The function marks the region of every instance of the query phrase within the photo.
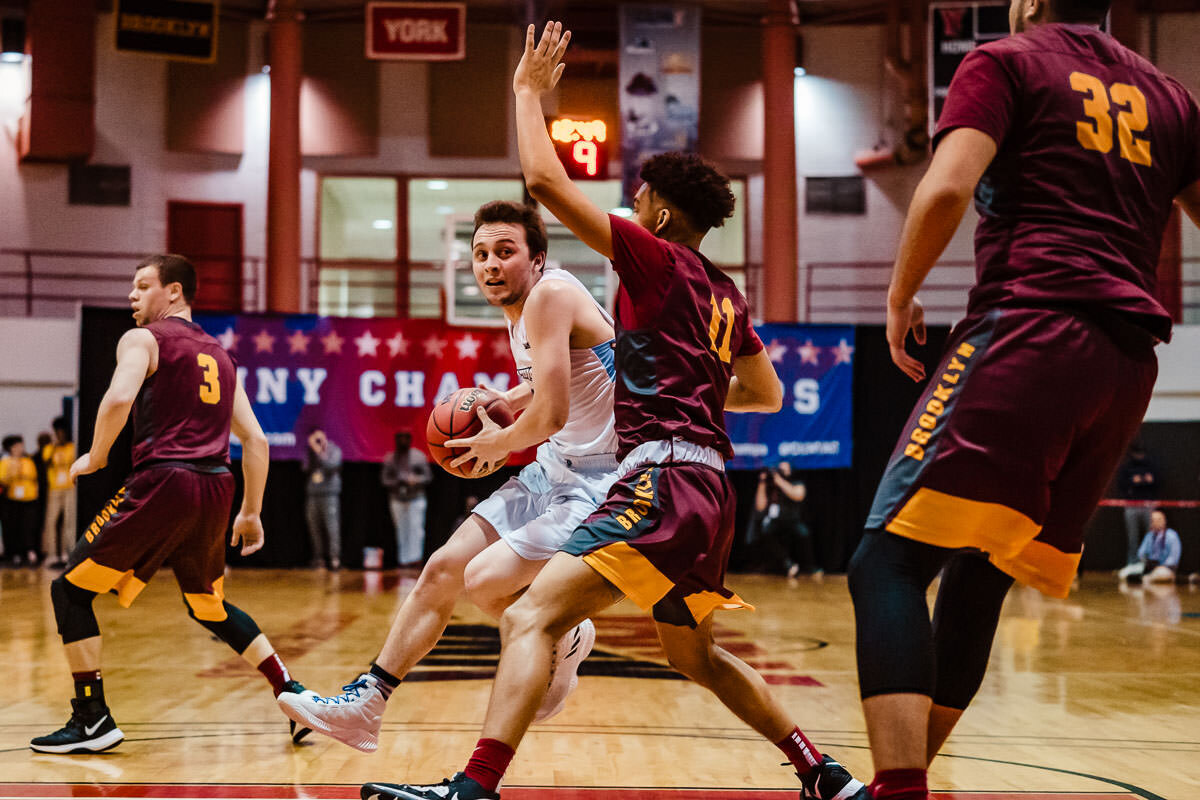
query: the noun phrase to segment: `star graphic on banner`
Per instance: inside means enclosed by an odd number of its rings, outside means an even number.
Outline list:
[[[441,358],[445,347],[448,343],[447,340],[441,338],[434,334],[425,340],[423,344],[423,348],[426,355]]]
[[[311,337],[306,335],[300,330],[296,330],[286,339],[289,347],[289,354],[293,354],[306,353]]]
[[[237,348],[240,335],[234,332],[233,328],[230,325],[226,330],[215,337],[223,349],[227,351],[231,351]]]
[[[478,359],[480,347],[483,343],[482,340],[476,338],[469,333],[454,342],[460,360],[473,359]]]
[[[325,355],[336,354],[341,354],[343,344],[345,340],[337,334],[336,330],[331,330],[326,336],[320,337]]]
[[[272,352],[276,338],[264,329],[259,332],[253,339],[256,353],[268,353]]]
[[[507,336],[496,336],[492,341],[491,350],[494,357],[501,359],[506,359],[511,357],[511,350],[508,338]]]
[[[840,341],[837,347],[833,348],[835,356],[835,365],[842,363],[850,364],[852,355],[855,348],[849,345],[843,337]]]
[[[382,340],[374,337],[368,329],[361,336],[354,339],[354,344],[356,345],[359,357],[371,356],[373,357],[377,355],[377,349]]]
[[[819,355],[821,348],[814,346],[811,339],[807,339],[797,350],[801,358],[801,364],[819,365]]]
[[[780,363],[783,359],[787,352],[788,348],[784,345],[780,343],[776,339],[772,339],[766,348],[770,361],[774,363]]]
[[[407,355],[409,343],[404,337],[402,332],[397,331],[392,337],[385,341],[388,348],[389,354],[393,358],[399,355]]]

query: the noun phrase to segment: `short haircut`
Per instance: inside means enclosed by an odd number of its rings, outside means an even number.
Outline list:
[[[1050,0],[1050,7],[1056,19],[1063,22],[1079,22],[1098,23],[1102,21],[1109,10],[1112,0]]]
[[[157,254],[148,257],[137,265],[135,272],[146,267],[155,267],[161,283],[164,287],[172,283],[180,283],[185,302],[190,305],[194,300],[197,290],[197,274],[194,266],[186,257],[175,254]]]
[[[712,228],[721,226],[734,212],[735,198],[730,190],[728,178],[699,156],[691,153],[672,152],[653,156],[645,161],[640,170],[640,177],[654,191],[684,213],[692,228],[699,232],[706,232]]]
[[[526,239],[531,259],[548,251],[548,239],[545,226],[539,211],[533,206],[515,202],[498,200],[486,203],[477,210],[474,217],[474,227],[472,238],[481,226],[487,224],[511,224],[524,226]]]
[[[19,443],[23,442],[23,437],[19,435],[8,435],[3,438],[2,443],[3,452],[10,452],[13,446]]]

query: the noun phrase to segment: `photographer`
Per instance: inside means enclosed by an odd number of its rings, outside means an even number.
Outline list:
[[[340,506],[342,456],[340,448],[329,440],[321,428],[314,428],[309,435],[304,470],[308,477],[306,485],[306,515],[312,547],[311,567],[327,565],[330,570],[339,570],[341,565]]]
[[[761,471],[759,477],[755,500],[755,518],[757,525],[757,537],[751,537],[751,543],[755,544],[761,568],[768,572],[784,572],[789,577],[795,577],[802,572],[808,574],[821,571],[816,569],[811,532],[802,520],[801,507],[807,493],[805,484],[793,475],[790,464],[785,461],[779,463],[776,468]]]

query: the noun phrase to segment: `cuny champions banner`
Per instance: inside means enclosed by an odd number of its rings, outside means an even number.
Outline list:
[[[855,329],[851,326],[769,324],[756,327],[783,385],[784,393],[782,410],[776,414],[745,414],[727,413],[725,419],[735,452],[729,468],[740,469],[760,468],[786,461],[797,469],[849,468],[852,460],[852,408]]]
[[[273,459],[303,459],[308,432],[320,426],[348,461],[381,461],[392,450],[395,431],[411,430],[415,447],[424,447],[426,421],[435,403],[461,387],[483,385],[505,391],[517,382],[505,329],[451,327],[439,320],[360,319],[319,317],[314,315],[195,315],[196,322],[217,339],[234,358],[257,417],[269,439]],[[235,441],[232,456],[240,458],[240,448]],[[529,457],[509,461],[524,464]]]

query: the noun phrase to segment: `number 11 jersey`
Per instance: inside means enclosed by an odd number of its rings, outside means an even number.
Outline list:
[[[717,450],[728,460],[734,454],[724,425],[724,407],[731,379],[733,358],[757,354],[763,347],[750,322],[747,302],[732,280],[704,256],[689,247],[660,239],[637,224],[610,214],[613,249],[613,267],[620,279],[616,313],[616,380],[613,409],[618,440],[618,458],[623,458],[635,447],[646,442],[679,439]]]
[[[976,206],[981,216],[975,235],[977,282],[970,299],[971,313],[1006,305],[1075,308],[1085,312],[1118,313],[1164,341],[1170,338],[1171,319],[1157,298],[1156,264],[1174,197],[1200,178],[1200,109],[1183,86],[1094,26],[1074,24],[1045,24],[981,47],[969,54],[955,73],[935,136],[935,148],[949,131],[966,126],[990,135],[999,150],[976,189]]]
[[[169,317],[144,326],[154,335],[158,345],[158,363],[156,371],[144,381],[133,407],[133,465],[135,470],[152,462],[177,461],[227,463],[237,372],[232,359],[216,340],[195,324],[179,317]]]

